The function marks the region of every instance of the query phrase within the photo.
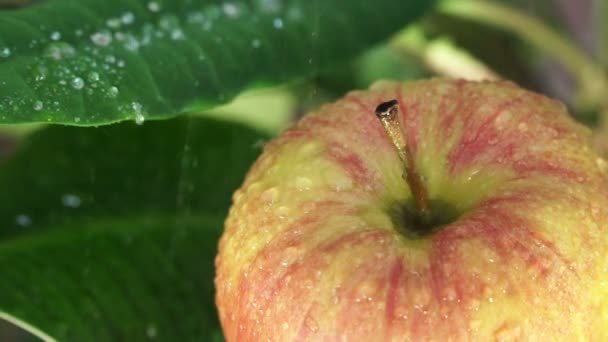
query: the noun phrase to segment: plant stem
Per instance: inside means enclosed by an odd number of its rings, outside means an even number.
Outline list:
[[[395,147],[401,160],[404,165],[404,170],[403,177],[406,181],[412,193],[413,197],[421,218],[424,220],[429,216],[428,194],[422,178],[416,171],[414,159],[407,145],[407,141],[400,123],[399,116],[399,106],[397,100],[393,100],[384,102],[377,106],[375,113],[382,124],[388,136]]]
[[[398,52],[408,56],[413,56],[417,59],[433,72],[454,78],[463,78],[469,80],[496,80],[500,78],[498,74],[465,50],[457,46],[448,37],[442,37],[434,39],[427,39],[422,29],[415,25],[410,25],[392,41],[391,46]]]
[[[463,0],[459,1],[445,0],[440,3],[438,10],[443,13],[453,16],[479,22],[513,32],[529,43],[535,46],[557,60],[574,76],[578,83],[579,93],[576,100],[580,106],[595,106],[604,96],[608,83],[605,77],[603,68],[592,60],[583,52],[562,36],[548,27],[541,21],[532,16],[496,2],[483,0]]]

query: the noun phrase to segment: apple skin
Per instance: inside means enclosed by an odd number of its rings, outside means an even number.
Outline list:
[[[216,260],[216,301],[225,338],[229,341],[281,341],[534,340],[543,341],[608,340],[608,165],[590,148],[590,131],[572,120],[562,104],[508,82],[471,82],[447,79],[432,79],[401,84],[382,80],[367,91],[355,91],[309,115],[267,145],[234,197]],[[443,201],[458,210],[451,222],[419,237],[391,212],[411,200],[409,188],[402,178],[403,164],[373,111],[379,103],[393,99],[399,101],[401,121],[419,173],[425,178],[430,199]]]

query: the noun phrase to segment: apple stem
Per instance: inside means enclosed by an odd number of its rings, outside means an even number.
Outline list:
[[[391,100],[378,105],[375,112],[389,138],[395,147],[404,166],[404,172],[402,176],[407,183],[413,195],[415,203],[422,219],[427,218],[429,213],[428,196],[426,187],[422,178],[416,170],[414,159],[410,150],[408,147],[406,138],[399,119],[399,105],[397,100]]]

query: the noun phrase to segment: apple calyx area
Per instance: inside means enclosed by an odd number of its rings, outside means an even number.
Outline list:
[[[429,234],[439,227],[452,221],[457,215],[455,211],[450,209],[449,205],[441,201],[433,201],[429,200],[428,192],[423,178],[417,171],[414,158],[407,144],[407,140],[404,133],[399,117],[399,104],[397,100],[393,99],[379,104],[375,110],[375,114],[380,121],[387,135],[394,146],[403,165],[404,169],[402,177],[407,183],[412,194],[415,209],[413,210],[406,205],[398,205],[390,210],[396,227],[398,227],[401,233],[411,238],[421,237]]]

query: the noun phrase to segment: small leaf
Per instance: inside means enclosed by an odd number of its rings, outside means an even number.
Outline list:
[[[130,119],[140,123],[148,119],[168,118],[185,111],[201,110],[222,103],[251,85],[281,82],[292,78],[312,75],[348,60],[371,45],[384,39],[431,7],[434,1],[405,1],[379,0],[372,4],[363,0],[295,0],[287,1],[265,0],[246,1],[136,0],[50,0],[17,10],[0,12],[0,123],[49,122],[76,125],[99,125]]]

